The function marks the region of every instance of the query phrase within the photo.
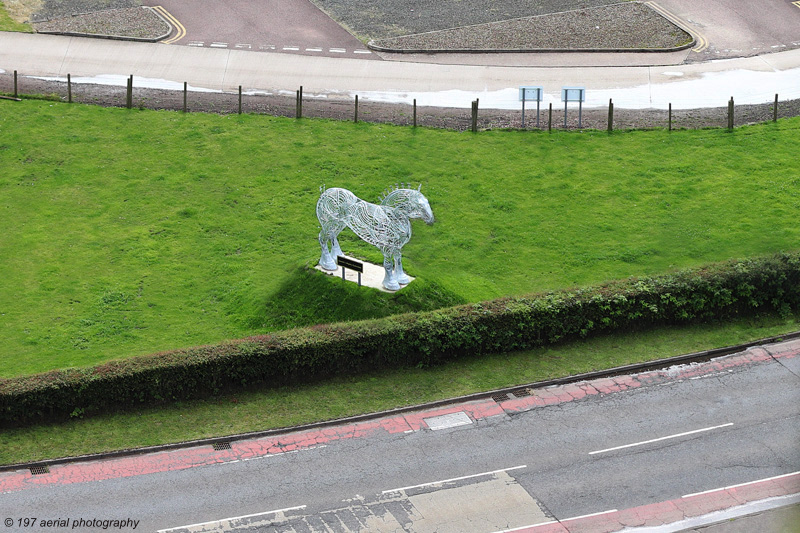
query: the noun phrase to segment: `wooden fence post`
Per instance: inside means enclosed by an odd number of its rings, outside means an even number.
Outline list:
[[[472,102],[472,117],[471,132],[477,132],[478,107],[479,100],[477,99]]]
[[[355,104],[354,119],[354,123],[357,123],[358,121],[358,95],[355,95]]]
[[[773,122],[777,122],[778,114],[778,94],[776,93],[775,95],[773,111]]]
[[[238,114],[242,115],[242,87],[243,86],[239,85],[238,90]]]
[[[72,103],[72,91],[71,80],[71,76],[68,72],[67,76],[68,96],[68,103]]]
[[[131,109],[132,107],[132,97],[133,79],[133,75],[129,75],[131,76],[128,79],[127,86],[126,105],[127,109]]]
[[[614,108],[613,104],[612,99],[609,100],[608,117],[608,131],[610,134],[613,130],[613,114]]]
[[[13,76],[14,84],[14,98],[18,98],[18,74],[17,70],[14,70]]]
[[[415,98],[413,101],[413,127],[416,128],[417,126],[417,103]]]
[[[552,101],[549,105],[548,124],[548,132],[552,132],[552,126],[553,108]]]
[[[728,103],[728,131],[732,131],[734,127],[734,100],[732,96]]]
[[[672,105],[673,104],[669,103],[668,122],[668,131],[672,132]]]
[[[183,90],[183,112],[186,113],[187,111],[187,101],[188,83],[184,81]]]
[[[303,86],[300,87],[296,94],[297,101],[296,104],[296,118],[298,119],[302,118],[302,112],[303,90]]]

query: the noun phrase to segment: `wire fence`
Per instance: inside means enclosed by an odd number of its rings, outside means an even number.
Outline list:
[[[661,128],[670,130],[715,127],[732,129],[738,126],[800,116],[800,96],[791,93],[789,100],[776,93],[769,101],[757,104],[737,104],[733,98],[720,98],[717,106],[687,109],[679,102],[664,109],[641,108],[641,102],[633,102],[634,109],[626,107],[626,102],[610,100],[605,107],[585,109],[577,104],[555,105],[551,102],[536,109],[529,101],[523,117],[523,109],[484,109],[479,99],[471,100],[469,108],[441,107],[433,105],[418,106],[416,100],[406,103],[387,103],[353,95],[349,98],[318,98],[304,93],[301,86],[292,95],[290,91],[273,91],[245,92],[240,85],[237,92],[197,91],[183,83],[182,90],[136,86],[136,77],[128,77],[124,86],[117,84],[74,83],[70,74],[64,79],[29,77],[15,71],[0,74],[0,90],[6,99],[18,99],[28,97],[46,97],[65,102],[128,108],[233,114],[253,113],[296,118],[318,118],[385,123],[415,127],[419,126],[476,131],[504,128],[552,130],[577,129],[620,130]]]

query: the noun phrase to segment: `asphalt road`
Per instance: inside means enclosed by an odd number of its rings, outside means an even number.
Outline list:
[[[145,0],[144,4],[150,6],[161,6],[179,31],[166,40],[172,44],[200,47],[221,48],[291,53],[332,57],[357,57],[365,59],[380,59],[372,53],[356,38],[307,0],[226,0],[222,2],[215,0]]]
[[[192,531],[219,530],[221,518],[244,517],[222,524],[244,531],[317,531],[332,517],[370,524],[373,530],[413,521],[416,531],[489,531],[661,502],[694,493],[798,471],[800,460],[797,444],[800,433],[800,357],[768,360],[686,378],[667,380],[659,385],[594,396],[510,415],[506,413],[475,420],[459,421],[457,413],[448,418],[454,427],[403,432],[377,432],[250,460],[196,467],[176,471],[63,485],[52,484],[1,495],[3,511],[9,517],[23,516],[115,519],[132,518],[142,521],[137,531],[156,531],[212,521]],[[268,516],[292,521],[290,530],[257,525],[266,512],[278,510]]]
[[[237,49],[335,57],[355,57],[371,59],[409,60],[406,54],[373,54],[357,39],[308,0],[228,0],[221,2],[214,0],[145,0],[145,5],[162,7],[178,30],[166,41],[172,44],[200,47]],[[675,18],[698,37],[698,42],[691,52],[680,56],[690,62],[733,57],[745,57],[800,47],[800,5],[790,0],[763,0],[759,2],[743,2],[739,0],[658,0],[650,3]],[[561,54],[489,55],[477,54],[465,59],[462,54],[413,56],[418,61],[488,64],[532,64],[539,65],[598,64],[591,59]],[[674,61],[668,54],[658,54],[667,56],[658,63]],[[613,54],[604,64],[616,64]],[[637,57],[624,59],[637,65]]]
[[[682,19],[687,27],[701,36],[701,41],[695,48],[696,52],[688,56],[689,61],[706,61],[715,59],[735,57],[745,57],[800,47],[800,4],[791,0],[762,0],[755,2],[736,0],[657,0],[657,4]]]

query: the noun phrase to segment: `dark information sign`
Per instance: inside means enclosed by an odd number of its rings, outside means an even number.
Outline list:
[[[338,265],[344,268],[352,270],[359,273],[363,272],[363,263],[358,261],[347,258],[343,256],[337,256],[337,265]]]

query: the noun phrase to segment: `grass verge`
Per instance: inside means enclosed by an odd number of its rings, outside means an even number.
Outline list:
[[[75,420],[65,423],[6,430],[0,435],[0,465],[169,443],[291,426],[373,412],[522,384],[742,343],[800,330],[800,314],[783,318],[769,316],[741,319],[730,322],[666,328],[608,336],[528,351],[471,358],[427,369],[413,368],[332,379],[320,384],[227,395],[201,401],[176,403],[152,409]]]

